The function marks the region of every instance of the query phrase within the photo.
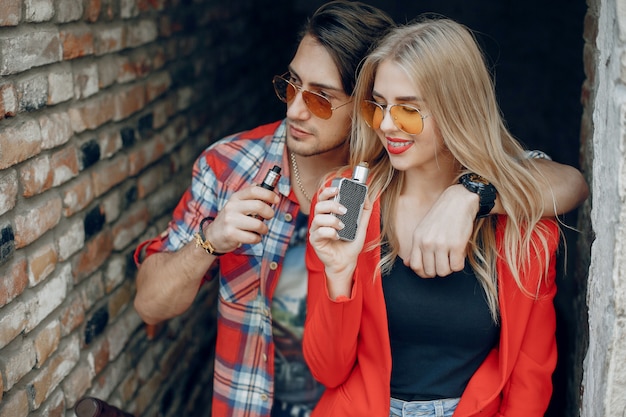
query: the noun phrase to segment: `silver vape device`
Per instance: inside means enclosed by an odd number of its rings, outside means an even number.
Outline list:
[[[352,179],[344,178],[335,178],[332,182],[332,186],[338,187],[339,191],[334,199],[348,209],[346,213],[342,215],[334,214],[344,223],[345,227],[341,230],[337,232],[341,240],[350,241],[354,240],[361,215],[368,188],[366,182],[368,176],[369,170],[367,163],[361,162],[353,171]]]

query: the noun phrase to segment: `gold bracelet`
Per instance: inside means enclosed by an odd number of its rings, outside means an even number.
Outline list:
[[[196,247],[200,247],[204,249],[208,254],[216,256],[218,256],[222,254],[217,252],[216,251],[212,244],[207,240],[203,240],[199,232],[194,235],[196,246]]]

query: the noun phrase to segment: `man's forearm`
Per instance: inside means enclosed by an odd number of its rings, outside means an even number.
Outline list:
[[[543,194],[544,206],[544,216],[552,216],[564,214],[575,209],[583,203],[589,197],[589,190],[588,185],[581,172],[572,166],[566,165],[543,159],[533,161],[534,162],[540,174],[532,173],[542,185],[541,190]]]
[[[203,249],[199,248],[192,242],[176,252],[170,252],[156,253],[146,258],[140,267],[137,276],[137,292],[134,302],[135,308],[142,319],[149,324],[154,324],[181,314],[188,309],[194,300],[206,272],[216,257],[207,253]]]

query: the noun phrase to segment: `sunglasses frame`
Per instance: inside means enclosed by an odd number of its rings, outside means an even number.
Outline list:
[[[272,81],[275,93],[280,100],[285,103],[288,104],[293,101],[299,92],[301,92],[303,100],[308,110],[315,116],[324,120],[327,120],[331,118],[334,110],[338,109],[352,102],[351,100],[337,106],[333,107],[329,99],[318,93],[308,90],[303,87],[296,85],[285,77],[290,73],[288,72],[279,76],[278,75],[274,76]],[[325,114],[319,114],[311,107],[310,102],[309,94],[315,96],[315,99],[321,99],[325,106],[327,105],[328,116]],[[291,100],[287,100],[286,94],[282,97],[276,84],[278,80],[287,83],[287,85],[292,87],[295,91],[294,98]]]
[[[363,117],[366,124],[371,128],[376,130],[380,128],[380,124],[378,127],[374,127],[368,122],[367,118],[364,114],[363,106],[367,103],[372,104],[379,108],[382,112],[383,116],[381,119],[381,125],[388,112],[393,119],[394,126],[403,132],[412,135],[417,135],[423,132],[424,126],[424,121],[429,115],[423,115],[420,109],[413,105],[409,104],[401,103],[389,104],[383,105],[373,100],[363,100],[361,108],[361,113]],[[413,133],[407,131],[403,129],[396,123],[397,117],[391,114],[391,109],[396,106],[408,108],[417,111],[422,121],[422,125],[419,132]]]

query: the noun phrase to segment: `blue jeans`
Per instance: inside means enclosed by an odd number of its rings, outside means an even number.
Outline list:
[[[390,417],[451,417],[453,414],[459,402],[460,398],[452,398],[428,401],[413,401],[409,402],[393,398],[391,398]]]

